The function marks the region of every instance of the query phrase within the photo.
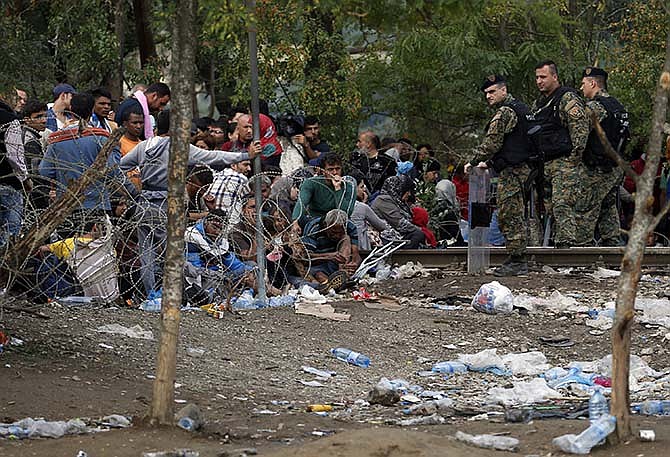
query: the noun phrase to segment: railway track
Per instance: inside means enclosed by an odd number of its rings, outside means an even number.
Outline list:
[[[551,247],[532,247],[527,250],[529,260],[541,264],[553,266],[585,266],[598,265],[612,267],[620,266],[624,248],[616,247],[581,247],[565,249],[558,249]],[[467,260],[467,247],[452,247],[447,249],[403,250],[395,251],[391,256],[391,262],[402,264],[410,261],[419,262],[426,267],[442,267],[460,263],[465,264]],[[646,249],[643,261],[643,266],[652,267],[665,267],[670,266],[670,247],[650,247]],[[499,265],[506,259],[507,255],[504,247],[491,247],[490,252],[490,265]]]

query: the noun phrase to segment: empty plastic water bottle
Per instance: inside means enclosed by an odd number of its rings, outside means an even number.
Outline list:
[[[460,362],[456,361],[445,361],[443,362],[438,362],[432,367],[432,371],[440,373],[445,374],[466,373],[468,369],[466,365]]]
[[[568,453],[581,454],[588,454],[592,448],[605,440],[607,436],[614,431],[616,424],[616,419],[613,415],[606,414],[591,425],[579,435],[569,434],[560,436],[554,439],[552,443],[563,451]]]
[[[346,348],[334,348],[330,351],[337,359],[363,368],[368,368],[370,364],[370,359],[364,355]]]
[[[196,405],[192,404],[188,404],[175,414],[175,418],[177,421],[177,426],[185,430],[192,432],[200,428],[203,422],[202,418],[202,414],[200,410]]]
[[[638,406],[640,413],[646,415],[670,415],[670,401],[666,400],[647,400]]]
[[[591,397],[589,401],[588,407],[589,415],[589,421],[592,423],[596,422],[601,417],[605,415],[609,414],[609,409],[607,400],[603,394],[600,388],[596,388]]]

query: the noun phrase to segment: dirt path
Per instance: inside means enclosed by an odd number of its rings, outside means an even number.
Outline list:
[[[350,322],[333,322],[300,315],[287,308],[258,310],[216,321],[199,312],[184,313],[177,368],[177,399],[199,404],[207,419],[206,429],[195,437],[175,429],[149,430],[138,428],[51,440],[0,441],[0,455],[74,456],[82,448],[91,457],[141,455],[140,450],[188,447],[202,451],[201,456],[240,455],[239,449],[254,448],[264,455],[360,455],[364,456],[435,455],[489,455],[493,452],[470,447],[449,438],[458,430],[474,433],[507,432],[521,441],[520,455],[553,453],[550,438],[585,428],[585,421],[537,420],[529,424],[509,424],[494,414],[488,420],[468,421],[469,415],[502,409],[482,405],[482,397],[491,386],[511,387],[511,379],[489,374],[471,373],[446,379],[418,377],[417,372],[429,369],[435,361],[455,359],[458,353],[472,353],[496,347],[499,354],[542,350],[551,365],[564,365],[575,360],[597,360],[610,352],[608,331],[601,334],[584,325],[585,316],[572,313],[534,313],[491,316],[475,312],[467,304],[459,311],[443,311],[431,308],[432,301],[454,295],[471,297],[482,283],[494,278],[474,278],[452,270],[428,277],[387,282],[375,286],[378,291],[408,298],[407,307],[397,312],[366,308],[362,303],[344,300],[333,306],[352,315]],[[158,315],[133,310],[50,305],[44,311],[51,319],[40,319],[32,315],[5,312],[0,323],[0,330],[26,340],[25,346],[15,347],[0,355],[0,421],[33,417],[57,420],[79,417],[95,419],[113,413],[139,417],[147,411],[155,362]],[[403,417],[402,407],[364,406],[358,404],[381,377],[406,379],[432,390],[443,390],[469,413],[452,416],[445,425],[421,427],[416,431],[388,425]],[[598,281],[580,276],[534,274],[505,282],[513,291],[547,296],[555,289],[576,295],[580,303],[596,307],[613,298],[614,280]],[[658,371],[670,366],[670,358],[664,328],[635,324],[633,350]],[[657,443],[632,443],[613,450],[599,450],[595,455],[660,455],[670,436],[670,419],[639,418],[637,425],[656,430]],[[347,365],[332,358],[327,351],[336,346],[349,347],[369,355],[373,363],[369,370]],[[135,339],[95,332],[99,326],[113,323],[153,330],[154,340]],[[337,376],[316,388],[299,383],[316,378],[301,371],[303,365],[337,371]],[[560,349],[540,344],[540,336],[568,336],[576,345]],[[325,418],[303,411],[309,403],[334,403],[335,411]],[[641,285],[645,296],[663,295],[667,277]],[[660,387],[656,398],[670,397],[668,386]],[[204,349],[203,356],[189,349]]]

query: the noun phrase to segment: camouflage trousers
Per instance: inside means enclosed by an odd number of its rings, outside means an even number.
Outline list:
[[[546,206],[551,208],[554,221],[554,244],[561,244],[572,246],[576,244],[576,215],[575,206],[577,194],[581,185],[580,178],[574,159],[564,157],[555,159],[545,163],[544,168],[545,183],[550,189],[550,203]]]
[[[531,171],[528,165],[507,168],[500,172],[497,189],[498,223],[500,228],[506,240],[506,249],[509,254],[516,257],[525,255],[527,244],[528,234],[527,236],[528,229],[524,214],[525,207],[523,191],[525,182],[527,181]]]
[[[579,170],[582,182],[581,191],[576,203],[577,221],[576,241],[578,245],[592,245],[596,228],[597,228],[601,238],[601,245],[618,245],[620,240],[620,222],[617,205],[617,198],[618,190],[623,178],[623,173],[621,169],[615,168],[608,172],[604,172],[596,169],[591,169],[581,164]]]

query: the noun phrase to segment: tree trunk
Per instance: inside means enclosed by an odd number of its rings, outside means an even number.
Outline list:
[[[118,61],[117,74],[113,85],[110,90],[114,99],[120,102],[120,98],[123,94],[124,72],[124,59],[125,37],[125,25],[126,19],[125,0],[116,0],[114,14],[114,30],[118,45]]]
[[[631,328],[634,316],[634,304],[641,272],[641,265],[648,235],[654,228],[656,221],[652,213],[654,200],[653,188],[658,166],[662,152],[662,128],[666,118],[670,85],[670,28],[667,33],[665,62],[655,96],[651,131],[647,151],[647,159],[644,170],[636,183],[635,211],[628,242],[622,261],[622,271],[618,283],[615,320],[612,332],[612,383],[611,414],[617,418],[616,435],[611,435],[610,442],[627,441],[632,435],[630,420],[629,389],[629,375]]]
[[[161,319],[161,335],[152,400],[149,416],[153,425],[173,423],[174,385],[176,369],[176,355],[182,297],[184,254],[184,236],[186,220],[185,197],[185,187],[189,149],[191,120],[193,115],[192,98],[194,91],[195,43],[195,14],[197,0],[176,0],[173,31],[172,62],[179,62],[179,65],[172,65],[173,97],[171,101],[171,138],[168,174],[167,246],[163,279]]]
[[[151,0],[133,0],[134,15],[136,27],[136,33],[139,47],[141,67],[143,68],[153,59],[157,57],[151,25]]]

